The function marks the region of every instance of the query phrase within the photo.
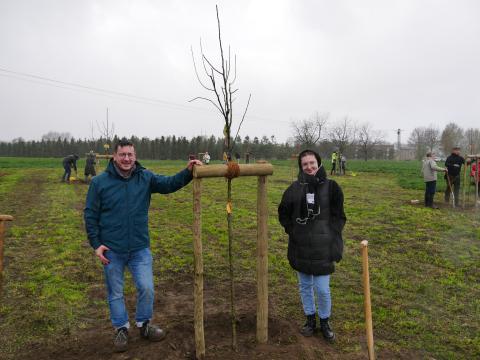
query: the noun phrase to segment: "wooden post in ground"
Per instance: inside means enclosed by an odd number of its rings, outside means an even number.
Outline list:
[[[466,175],[467,171],[467,165],[465,162],[463,169],[464,167],[464,173],[462,185],[463,185],[463,189],[462,204],[462,208],[465,209],[465,205],[466,189],[467,184],[466,179],[467,179]]]
[[[479,202],[479,185],[480,173],[480,169],[479,156],[477,155],[474,159],[476,163],[476,171],[474,179],[475,183],[475,208],[478,209],[480,205]]]
[[[361,242],[363,273],[364,299],[364,306],[365,316],[366,330],[368,350],[369,356],[369,360],[375,360],[374,348],[373,329],[372,319],[371,304],[370,291],[369,272],[368,249],[368,241],[365,240]]]
[[[267,191],[267,176],[258,176],[257,199],[257,330],[256,336],[258,344],[259,343],[263,344],[268,342],[268,228],[267,224],[268,216]]]
[[[0,277],[3,276],[3,272],[4,254],[4,243],[5,223],[7,221],[12,221],[13,217],[9,215],[0,215]]]
[[[204,319],[203,310],[203,255],[202,251],[201,226],[201,178],[193,178],[193,214],[194,212],[193,227],[194,253],[194,320],[196,359],[205,359]]]
[[[267,176],[273,174],[273,166],[265,162],[260,162],[256,164],[239,164],[239,172],[238,176],[258,176],[257,203],[257,228],[258,232],[257,237],[257,314],[257,341],[265,344],[268,340],[268,228],[267,220],[268,216],[267,196],[266,189]],[[224,164],[222,165],[194,166],[193,171],[194,223],[193,227],[194,243],[195,267],[194,302],[195,306],[194,319],[196,355],[197,359],[203,359],[205,356],[205,349],[203,315],[203,267],[201,233],[201,209],[200,205],[201,193],[201,178],[222,177],[226,176],[228,167]]]

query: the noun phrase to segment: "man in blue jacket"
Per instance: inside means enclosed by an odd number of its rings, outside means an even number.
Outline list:
[[[114,348],[118,352],[127,350],[129,322],[124,299],[124,271],[127,266],[132,275],[137,290],[136,325],[140,331],[140,336],[151,341],[161,341],[165,336],[165,332],[157,326],[150,323],[152,318],[154,293],[152,263],[148,225],[148,211],[152,192],[165,194],[175,192],[190,182],[192,178],[192,169],[194,165],[202,165],[199,160],[189,160],[187,168],[172,176],[157,175],[141,166],[136,160],[135,150],[132,142],[122,138],[115,146],[113,158],[109,163],[105,172],[93,178],[88,191],[84,215],[88,239],[97,256],[104,266],[104,272],[107,289],[111,320],[115,329]]]

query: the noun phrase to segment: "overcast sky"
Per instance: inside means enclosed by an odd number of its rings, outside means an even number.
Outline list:
[[[0,141],[14,138],[37,139],[49,131],[68,132],[75,137],[91,137],[93,123],[94,136],[100,136],[96,123],[105,121],[106,107],[119,136],[159,137],[163,135],[222,135],[223,121],[207,102],[188,103],[192,97],[210,95],[198,84],[192,64],[190,46],[198,54],[198,43],[201,36],[206,56],[218,61],[218,49],[215,4],[219,4],[224,44],[230,44],[233,52],[237,54],[237,100],[234,104],[234,123],[238,124],[250,92],[253,99],[240,135],[273,136],[284,142],[291,134],[290,122],[308,117],[315,111],[330,113],[331,122],[346,116],[358,122],[369,122],[386,133],[390,142],[395,140],[395,129],[401,128],[404,142],[414,127],[435,124],[441,129],[449,122],[455,122],[462,127],[480,127],[480,1],[454,0],[304,1],[298,0],[246,1],[48,0],[0,0]],[[40,79],[18,73],[157,100],[148,102]]]

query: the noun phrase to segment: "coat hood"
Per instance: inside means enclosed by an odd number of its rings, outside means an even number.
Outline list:
[[[315,151],[308,149],[306,149],[301,152],[298,156],[299,178],[300,182],[307,182],[305,178],[306,177],[311,177],[302,171],[301,160],[305,153],[313,153],[315,157],[317,160],[319,168],[316,175],[315,176],[318,180],[316,181],[322,182],[326,179],[327,175],[325,170],[322,164],[322,161],[320,155]]]

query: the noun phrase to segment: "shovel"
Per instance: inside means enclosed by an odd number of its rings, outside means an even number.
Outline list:
[[[455,208],[455,198],[454,193],[452,187],[452,185],[449,174],[447,172],[446,176],[448,184],[450,191],[451,197],[452,207]]]

